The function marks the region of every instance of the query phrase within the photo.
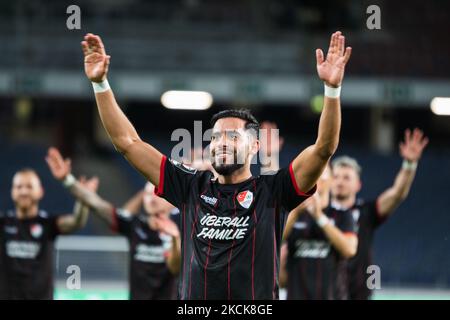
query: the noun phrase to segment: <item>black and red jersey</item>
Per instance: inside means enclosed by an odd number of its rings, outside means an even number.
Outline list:
[[[301,214],[295,222],[292,231],[287,240],[288,248],[288,253],[287,270],[288,274],[287,295],[287,299],[316,300],[323,300],[346,299],[348,291],[347,284],[347,262],[331,244],[323,231],[309,214],[306,212]],[[330,205],[324,212],[331,222],[344,233],[356,234],[356,226],[350,211],[337,209]]]
[[[50,216],[46,211],[40,210],[36,217],[25,219],[18,219],[14,211],[10,211],[0,217],[0,299],[53,299],[53,261],[54,241],[59,232],[57,225],[57,217]]]
[[[113,213],[114,221],[112,228],[115,231],[125,236],[128,240],[130,248],[129,255],[129,283],[130,299],[135,300],[161,300],[176,299],[176,276],[172,275],[166,264],[166,255],[171,250],[172,242],[171,236],[163,234],[150,228],[148,222],[149,216],[145,213],[141,213],[134,216],[124,209],[116,208]],[[171,219],[179,226],[179,213],[176,209],[171,215]]]
[[[373,292],[368,288],[367,283],[368,274],[367,269],[372,263],[372,247],[374,235],[377,228],[384,222],[386,218],[379,215],[376,201],[371,201],[367,202],[361,199],[357,199],[354,206],[350,210],[357,225],[358,239],[358,247],[357,254],[349,261],[348,268],[349,292],[349,299],[368,300]]]
[[[252,177],[238,184],[220,184],[209,171],[198,171],[175,161],[162,157],[159,186],[155,190],[156,194],[163,197],[179,208],[181,213],[182,261],[178,292],[180,299],[278,299],[279,252],[283,230],[287,213],[311,195],[315,190],[305,193],[299,192],[292,169],[292,165],[271,175]]]

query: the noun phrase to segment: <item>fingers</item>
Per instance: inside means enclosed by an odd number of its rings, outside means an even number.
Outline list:
[[[404,137],[405,143],[409,143],[411,135],[411,133],[410,129],[406,129],[404,135]]]
[[[414,141],[416,141],[418,145],[419,145],[421,149],[425,148],[429,141],[428,137],[425,137],[423,131],[417,128],[414,129],[413,137]]]
[[[85,55],[95,52],[100,54],[102,55],[106,55],[106,54],[103,43],[100,37],[91,33],[89,33],[85,35],[84,40],[81,44],[82,44],[82,48]]]
[[[63,161],[64,165],[67,169],[69,171],[71,171],[71,160],[72,159],[68,158]]]
[[[345,37],[342,35],[340,35],[337,40],[338,46],[338,48],[337,48],[339,56],[342,56],[344,54],[345,42]]]
[[[317,65],[321,65],[324,61],[324,55],[322,50],[320,49],[316,49],[316,59]]]
[[[89,48],[87,41],[82,41],[81,44],[82,49],[84,56],[86,56],[90,53]]]
[[[344,60],[345,65],[349,60],[352,52],[352,48],[351,47],[348,47],[345,49]]]
[[[111,56],[107,55],[105,61],[105,74],[108,73],[110,62],[110,60]]]
[[[334,33],[333,33],[330,39],[330,44],[329,46],[328,53],[330,53],[334,52],[336,45],[336,36],[337,32],[336,32]]]

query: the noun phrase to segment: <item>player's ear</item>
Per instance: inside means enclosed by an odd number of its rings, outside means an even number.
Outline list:
[[[38,196],[38,200],[40,200],[44,197],[45,193],[44,187],[42,186],[40,186],[40,188]]]
[[[357,190],[355,191],[359,192],[362,188],[362,182],[359,178],[357,188]]]
[[[260,141],[256,138],[254,138],[252,142],[252,146],[251,151],[253,155],[256,155],[258,152],[260,148]]]

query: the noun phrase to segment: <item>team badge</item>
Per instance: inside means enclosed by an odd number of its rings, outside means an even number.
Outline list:
[[[38,224],[33,224],[32,226],[31,224],[30,231],[31,235],[35,238],[38,238],[42,236],[43,230],[42,225]]]
[[[240,192],[237,196],[237,200],[241,206],[247,209],[249,208],[252,203],[253,199],[253,194],[251,191],[245,190],[247,191]]]

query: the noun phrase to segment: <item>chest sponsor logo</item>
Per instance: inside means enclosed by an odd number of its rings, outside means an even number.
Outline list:
[[[205,203],[215,206],[218,200],[216,199],[218,198],[213,197],[209,197],[205,195],[202,195],[199,197],[205,201]]]
[[[215,215],[207,214],[200,220],[200,224],[202,228],[201,232],[196,236],[199,238],[215,240],[235,240],[243,239],[247,232],[249,225],[250,216],[242,217],[219,217]]]
[[[329,243],[324,241],[304,240],[297,240],[295,244],[296,246],[296,250],[294,254],[294,258],[318,258],[323,259],[329,256],[331,247]]]
[[[15,226],[5,226],[4,229],[5,233],[10,234],[17,234],[18,232],[18,228]]]
[[[247,190],[246,191],[240,192],[237,196],[237,200],[240,205],[245,208],[248,209],[252,203],[253,199],[253,194],[251,191]]]
[[[6,250],[7,256],[11,258],[28,259],[35,259],[39,253],[41,246],[39,243],[30,241],[8,241],[6,244]]]
[[[155,246],[143,244],[141,243],[136,246],[136,251],[134,255],[134,259],[138,261],[149,263],[164,263],[165,261],[164,253],[165,253],[167,249],[166,249],[162,246]]]
[[[31,235],[35,238],[39,238],[41,237],[43,232],[43,228],[41,224],[34,224],[30,226],[30,231]]]

